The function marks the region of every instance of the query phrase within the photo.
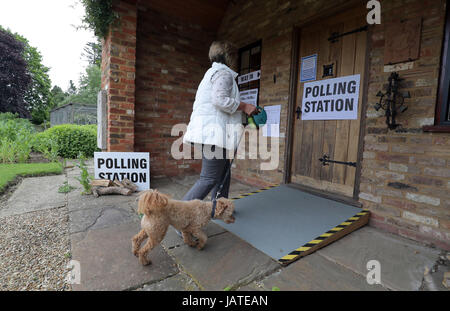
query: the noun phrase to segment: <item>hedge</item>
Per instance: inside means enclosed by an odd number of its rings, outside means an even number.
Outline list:
[[[78,157],[80,154],[86,157],[93,157],[95,151],[98,151],[97,144],[97,125],[81,125],[65,124],[55,126],[41,133],[37,133],[37,145],[43,145],[48,144],[53,141],[55,142],[58,150],[58,154],[60,157],[73,159]]]

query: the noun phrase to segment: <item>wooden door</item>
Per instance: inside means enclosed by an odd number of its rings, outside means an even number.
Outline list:
[[[319,159],[326,155],[333,160],[348,162],[357,162],[361,117],[363,88],[365,72],[367,31],[360,31],[340,37],[334,42],[329,40],[333,33],[343,34],[357,29],[366,26],[365,10],[357,9],[327,18],[323,18],[316,23],[300,28],[299,51],[299,66],[301,57],[317,54],[317,80],[360,74],[360,87],[357,120],[349,120],[303,121],[294,116],[293,129],[293,139],[291,171],[291,182],[347,196],[353,197],[356,173],[356,167],[339,164],[331,164],[327,166],[323,166]],[[302,105],[303,87],[304,83],[300,83],[300,67],[297,79],[297,96],[294,110]],[[323,78],[323,66],[332,64],[335,71],[334,76]]]

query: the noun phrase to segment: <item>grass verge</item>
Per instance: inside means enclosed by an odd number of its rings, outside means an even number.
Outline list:
[[[17,176],[38,176],[56,174],[61,174],[63,170],[62,168],[62,164],[58,162],[52,163],[35,163],[13,164],[0,164],[0,194],[5,191],[9,183],[14,181]]]

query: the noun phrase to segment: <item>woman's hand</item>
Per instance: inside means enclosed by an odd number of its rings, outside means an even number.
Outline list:
[[[252,116],[258,113],[258,109],[254,105],[241,102],[239,106],[238,110],[242,110],[243,112],[249,116]]]

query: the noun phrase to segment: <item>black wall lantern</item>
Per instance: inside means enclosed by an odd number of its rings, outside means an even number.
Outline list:
[[[390,76],[388,80],[388,87],[386,93],[379,91],[376,96],[380,97],[380,101],[374,107],[377,112],[380,108],[385,110],[386,122],[388,128],[392,130],[396,128],[401,125],[396,123],[396,116],[398,112],[402,113],[406,111],[408,107],[404,105],[404,98],[410,98],[409,92],[407,92],[400,94],[398,90],[399,86],[399,81],[404,79],[400,79],[398,73],[394,72]]]

